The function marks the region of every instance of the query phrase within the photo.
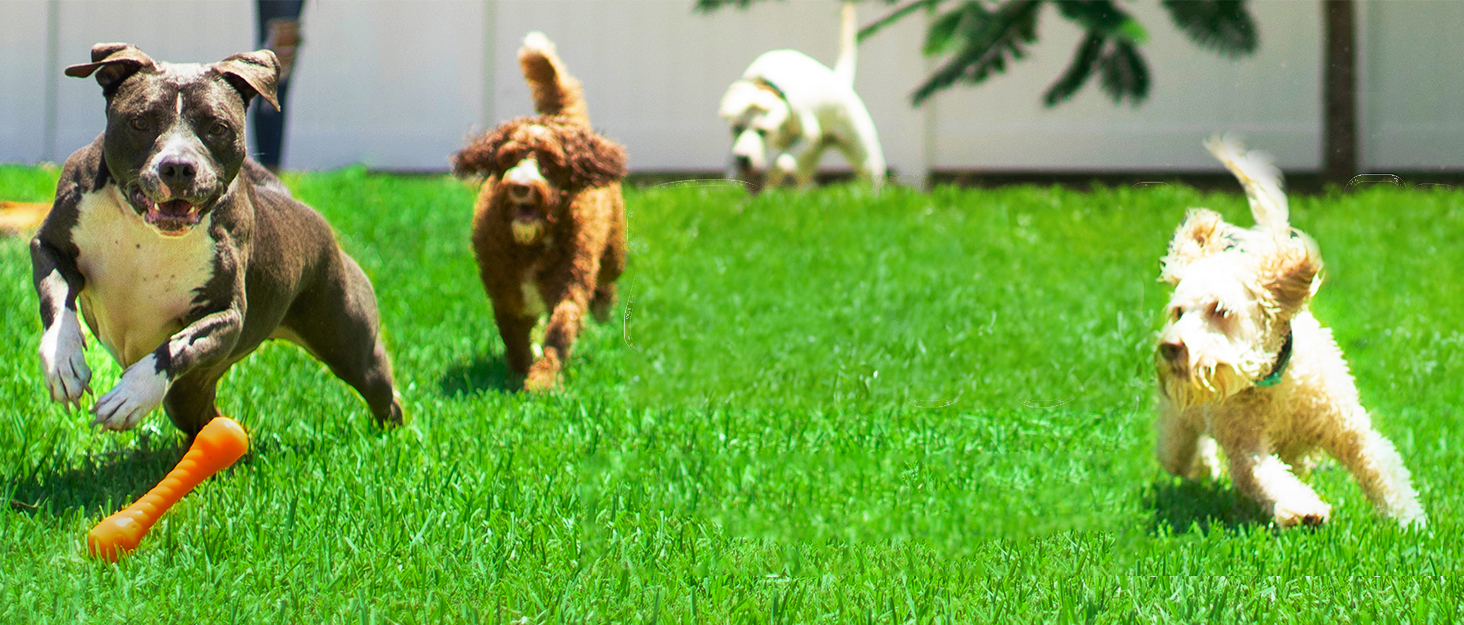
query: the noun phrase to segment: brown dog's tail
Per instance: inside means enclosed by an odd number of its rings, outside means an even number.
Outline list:
[[[525,78],[532,92],[536,109],[540,114],[565,116],[580,122],[588,128],[590,123],[584,98],[581,83],[568,72],[556,54],[554,44],[542,32],[532,31],[526,37],[517,55]]]

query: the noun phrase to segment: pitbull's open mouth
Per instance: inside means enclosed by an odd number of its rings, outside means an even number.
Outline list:
[[[200,223],[201,217],[198,205],[182,199],[159,202],[155,202],[144,193],[140,186],[133,186],[128,196],[134,206],[142,211],[144,220],[164,235],[179,236],[187,233],[190,228]]]

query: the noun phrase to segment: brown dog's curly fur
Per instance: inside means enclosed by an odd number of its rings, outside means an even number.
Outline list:
[[[624,149],[592,131],[579,83],[565,71],[547,37],[531,32],[519,52],[519,60],[541,116],[515,118],[474,139],[452,158],[455,175],[484,177],[476,203],[472,239],[482,281],[492,304],[510,368],[525,377],[526,390],[545,390],[555,386],[588,310],[603,322],[615,302],[615,283],[626,263],[625,219],[620,183],[626,172]],[[543,313],[550,314],[541,357],[534,362],[530,342],[531,331]]]
[[[454,173],[459,176],[500,176],[532,153],[537,157],[542,173],[563,193],[572,193],[577,190],[606,186],[620,181],[626,173],[623,147],[606,140],[572,118],[558,115],[516,117],[501,124],[491,132],[473,138],[467,146],[453,157]],[[530,130],[537,126],[548,132]]]

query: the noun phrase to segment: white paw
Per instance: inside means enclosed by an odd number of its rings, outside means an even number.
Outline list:
[[[1427,528],[1427,516],[1416,500],[1410,498],[1394,508],[1389,514],[1404,528],[1409,529],[1422,530]]]
[[[40,341],[39,354],[43,369],[46,385],[52,399],[67,406],[80,408],[80,397],[89,390],[91,372],[84,359],[84,341],[75,311],[63,307],[61,313],[44,333]]]
[[[1273,517],[1276,524],[1281,527],[1291,527],[1299,524],[1310,525],[1319,525],[1326,522],[1330,516],[1331,506],[1314,497],[1297,499],[1289,501],[1278,501],[1275,505],[1273,511]]]
[[[1193,477],[1200,479],[1207,478],[1213,481],[1219,480],[1222,474],[1221,464],[1218,455],[1218,444],[1208,436],[1204,436],[1198,441],[1195,462],[1192,472]]]
[[[166,374],[157,371],[156,357],[150,354],[127,369],[116,386],[96,402],[92,412],[97,416],[92,423],[107,429],[119,431],[130,429],[161,404],[170,384]]]
[[[784,176],[796,176],[799,172],[797,159],[791,154],[783,153],[775,158],[773,165],[774,173]]]

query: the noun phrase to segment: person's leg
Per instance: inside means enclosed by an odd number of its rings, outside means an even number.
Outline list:
[[[256,0],[257,12],[257,29],[259,45],[275,52],[283,66],[276,96],[282,107],[285,106],[292,70],[301,39],[300,35],[299,18],[303,8],[304,0]],[[284,113],[274,109],[260,98],[252,106],[254,118],[252,126],[255,140],[255,156],[258,161],[272,171],[277,171],[282,158],[284,131]]]

